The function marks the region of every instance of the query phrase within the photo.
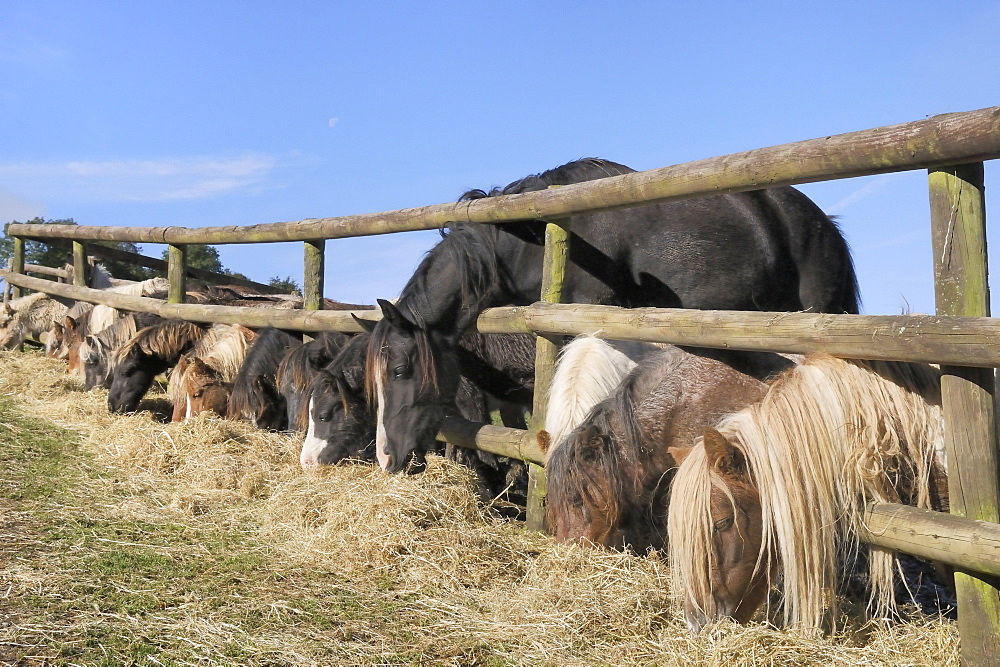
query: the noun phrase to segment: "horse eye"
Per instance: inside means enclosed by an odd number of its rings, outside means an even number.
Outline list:
[[[200,389],[193,394],[193,398],[199,398],[203,395],[204,391],[203,389]]]
[[[398,379],[404,377],[407,371],[407,365],[400,365],[395,368],[393,372],[394,377]]]
[[[715,531],[720,532],[724,531],[730,528],[733,524],[733,517],[730,516],[719,520],[715,522],[713,527]]]

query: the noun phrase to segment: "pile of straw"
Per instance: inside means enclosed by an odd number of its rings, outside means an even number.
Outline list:
[[[242,597],[286,620],[281,631],[257,634],[188,617],[163,618],[164,632],[189,633],[190,640],[210,644],[236,640],[261,652],[260,664],[325,663],[376,664],[404,656],[445,664],[654,664],[661,665],[906,664],[945,665],[958,663],[958,633],[953,621],[916,614],[911,622],[851,628],[836,637],[815,638],[756,624],[743,627],[724,622],[696,637],[689,635],[670,592],[669,567],[655,554],[644,557],[561,544],[495,516],[481,506],[469,471],[449,461],[431,456],[427,471],[419,476],[391,476],[367,465],[343,465],[305,474],[298,465],[299,437],[260,431],[249,425],[203,416],[181,424],[163,424],[144,413],[126,416],[108,415],[105,392],[84,393],[64,374],[63,365],[35,354],[0,353],[0,393],[15,397],[26,413],[78,430],[98,463],[116,471],[117,492],[128,499],[110,510],[156,522],[251,531],[269,562],[258,581],[241,582]],[[322,597],[324,589],[355,597],[368,612],[332,620],[330,627],[309,626],[281,594]]]

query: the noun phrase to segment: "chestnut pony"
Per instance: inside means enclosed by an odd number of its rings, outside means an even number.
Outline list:
[[[680,466],[673,483],[667,527],[675,590],[683,599],[687,624],[695,632],[722,616],[746,623],[766,600],[772,585],[781,580],[784,625],[819,632],[836,619],[838,580],[861,547],[859,540],[865,507],[869,502],[890,502],[943,510],[947,495],[938,370],[930,365],[846,360],[818,354],[779,376],[761,402],[724,418],[713,428],[707,429]],[[869,608],[878,618],[894,612],[894,552],[871,545],[868,549]]]

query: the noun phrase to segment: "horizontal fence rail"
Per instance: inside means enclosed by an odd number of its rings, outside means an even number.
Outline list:
[[[317,240],[440,228],[456,222],[486,223],[517,220],[562,218],[571,214],[711,194],[717,194],[939,166],[1000,158],[1000,106],[974,111],[940,115],[925,120],[770,147],[535,192],[378,213],[244,226],[205,227],[196,229],[181,227],[96,227],[16,224],[8,227],[8,235],[39,239],[107,240],[180,245],[192,243],[222,244]]]
[[[875,316],[743,311],[710,311],[648,308],[628,309],[618,307],[538,302],[529,306],[492,308],[478,318],[477,329],[480,333],[529,333],[574,335],[594,333],[606,339],[647,341],[712,348],[798,353],[825,352],[839,357],[904,361],[935,359],[955,366],[1000,367],[1000,317],[945,317],[926,315]],[[236,324],[253,327],[271,326],[307,332],[331,331],[362,332],[353,317],[374,321],[382,318],[379,310],[345,311],[324,311],[166,303],[160,300],[62,284],[0,270],[0,276],[12,284],[68,298],[198,322]]]

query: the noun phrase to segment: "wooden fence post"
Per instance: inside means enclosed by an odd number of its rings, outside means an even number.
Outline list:
[[[325,260],[325,239],[304,241],[303,310],[323,310],[323,305]],[[304,334],[303,339],[306,343],[314,337]]]
[[[323,306],[325,259],[325,239],[304,242],[304,269],[303,292],[303,308],[309,310],[322,310]]]
[[[545,247],[542,272],[540,301],[559,303],[562,298],[568,252],[570,219],[566,218],[561,220],[548,222],[545,231]],[[554,367],[562,336],[537,335],[536,344],[535,379],[531,430],[536,433],[545,427],[549,390],[554,373]],[[529,474],[526,525],[529,530],[545,531],[545,500],[547,492],[545,471],[543,467],[533,463],[528,463]]]
[[[86,244],[78,241],[73,241],[72,250],[74,285],[87,287],[87,280],[88,270]]]
[[[186,283],[186,245],[168,245],[168,267],[167,276],[169,284],[167,303],[185,303]]]
[[[983,162],[929,170],[929,180],[937,314],[952,316],[989,316]],[[948,462],[950,507],[953,514],[1000,524],[1000,460],[994,414],[994,369],[942,366],[942,399]],[[1000,594],[996,579],[958,570],[955,575],[962,662],[968,665],[1000,665]]]
[[[11,261],[11,270],[15,273],[25,274],[25,242],[24,238],[14,236],[13,239],[13,253]],[[18,298],[24,295],[24,289],[15,286],[12,291],[12,298]]]

